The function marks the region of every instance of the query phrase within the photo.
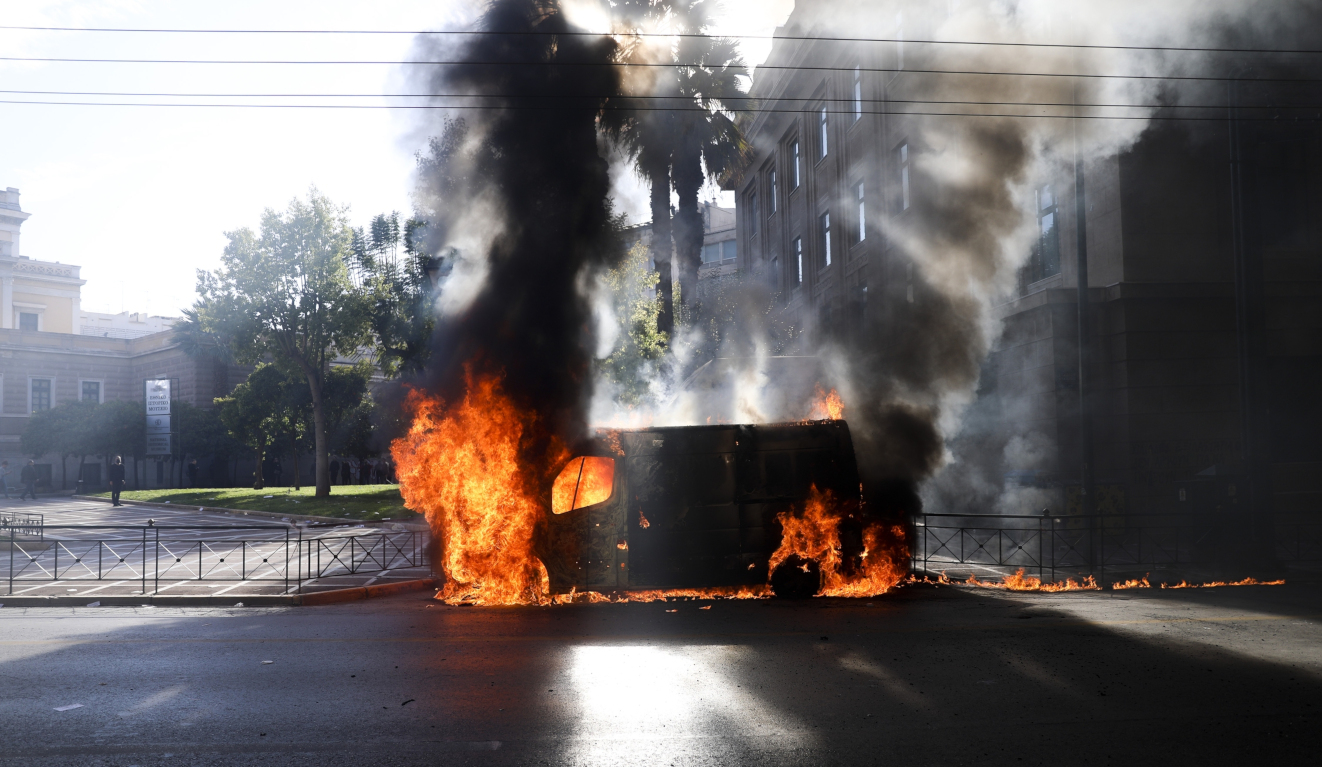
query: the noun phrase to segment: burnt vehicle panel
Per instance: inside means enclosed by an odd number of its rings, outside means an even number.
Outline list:
[[[769,559],[781,541],[777,514],[803,505],[813,486],[842,498],[857,496],[858,476],[849,428],[843,420],[788,424],[698,426],[603,432],[590,452],[613,461],[612,489],[607,499],[577,509],[563,500],[550,516],[537,550],[547,568],[552,592],[737,586],[767,584]],[[572,480],[576,465],[572,460],[560,474],[566,488]]]

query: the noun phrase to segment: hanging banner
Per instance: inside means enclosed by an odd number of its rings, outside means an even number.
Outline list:
[[[148,417],[160,415],[169,416],[171,412],[171,379],[150,379],[145,381],[145,399],[146,413]]]
[[[171,416],[167,415],[148,415],[146,419],[146,434],[167,434],[171,433]]]

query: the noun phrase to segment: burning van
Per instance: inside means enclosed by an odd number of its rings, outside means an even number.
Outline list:
[[[862,525],[857,514],[859,480],[849,428],[843,419],[783,424],[702,426],[600,431],[589,453],[572,458],[558,474],[551,489],[551,511],[537,543],[537,554],[548,570],[550,592],[613,592],[720,587],[767,587],[774,554],[785,548],[785,520],[803,517],[812,497],[832,499],[832,521],[837,536],[826,555],[850,561],[866,554]],[[817,591],[821,563],[809,557],[781,557],[777,565],[794,567],[814,581],[807,593]]]

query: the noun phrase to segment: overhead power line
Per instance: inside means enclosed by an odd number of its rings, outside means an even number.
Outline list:
[[[910,39],[816,35],[714,34],[622,31],[614,34],[627,37],[696,38],[714,37],[747,40],[774,40],[874,43],[897,43],[931,45],[1145,51],[1272,54],[1322,54],[1322,49],[1308,49],[1234,48],[1201,46],[1153,46],[957,40]],[[89,28],[40,26],[0,25],[0,30],[62,32],[208,34],[386,35],[483,36],[570,36],[601,37],[610,35],[596,32],[548,32],[526,31],[457,30],[241,29],[153,28]]]
[[[656,110],[704,111],[693,102],[683,97],[652,95],[624,96],[520,94],[404,93],[267,93],[241,92],[225,93],[20,90],[0,89],[0,94],[43,96],[86,96],[152,98],[356,98],[515,99],[571,101],[596,100],[685,102],[681,105],[646,108]],[[1105,109],[1226,109],[1228,104],[1105,103],[1046,101],[997,101],[973,100],[870,98],[837,97],[824,100],[828,103],[842,105],[837,109],[828,109],[829,113],[851,114],[856,112],[853,104],[909,104],[957,106],[1038,107]],[[719,99],[725,111],[745,112],[820,111],[822,99],[794,98],[766,99],[750,96],[736,96]],[[1242,110],[1318,110],[1322,104],[1236,104],[1234,108]],[[728,106],[732,102],[749,102],[810,102],[817,105],[798,108],[776,107],[763,104],[747,107]],[[442,104],[431,108],[447,108]]]
[[[487,66],[518,67],[551,66],[585,67],[702,68],[702,64],[665,62],[624,62],[532,61],[523,62],[507,61],[426,60],[420,61],[382,60],[244,60],[222,59],[112,59],[45,57],[0,57],[0,61],[53,63],[208,65],[367,65],[412,66]],[[807,71],[860,72],[1013,77],[1040,77],[1055,78],[1222,82],[1288,82],[1309,83],[1322,82],[1317,78],[1219,76],[1211,75],[1163,75],[990,71],[841,66],[763,65],[757,69]]]
[[[291,104],[138,102],[54,101],[9,100],[0,99],[0,104],[66,106],[129,107],[279,109],[380,110],[420,110],[424,111],[447,110],[522,111],[540,112],[573,110],[647,112],[656,111],[708,111],[698,107],[687,109],[675,109],[662,107],[628,107],[557,105],[541,106],[429,105]],[[1023,114],[1011,113],[866,110],[838,109],[828,110],[828,114],[855,115],[966,117],[1041,119],[1125,120],[1147,120],[1177,122],[1225,122],[1226,116],[1201,117],[1162,115]],[[777,109],[765,110],[747,109],[725,110],[733,112],[770,112],[808,114],[820,114],[820,108],[801,109]],[[1283,122],[1278,116],[1236,118],[1244,121]],[[1305,119],[1310,122],[1322,119],[1322,111]],[[1288,121],[1302,121],[1298,116]]]

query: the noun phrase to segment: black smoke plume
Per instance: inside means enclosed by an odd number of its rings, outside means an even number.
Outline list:
[[[426,84],[434,94],[472,94],[467,103],[483,106],[449,118],[420,160],[415,202],[427,222],[428,250],[447,260],[442,312],[433,343],[427,388],[450,402],[462,391],[467,364],[480,374],[504,374],[504,388],[517,405],[535,412],[545,433],[571,443],[585,434],[592,342],[591,313],[580,288],[585,270],[607,266],[616,252],[610,233],[608,164],[598,152],[597,109],[619,86],[618,69],[611,63],[617,49],[612,38],[576,34],[556,0],[498,0],[490,4],[477,27],[481,32],[453,50],[423,39],[417,58],[459,60],[464,64],[439,67]]]

